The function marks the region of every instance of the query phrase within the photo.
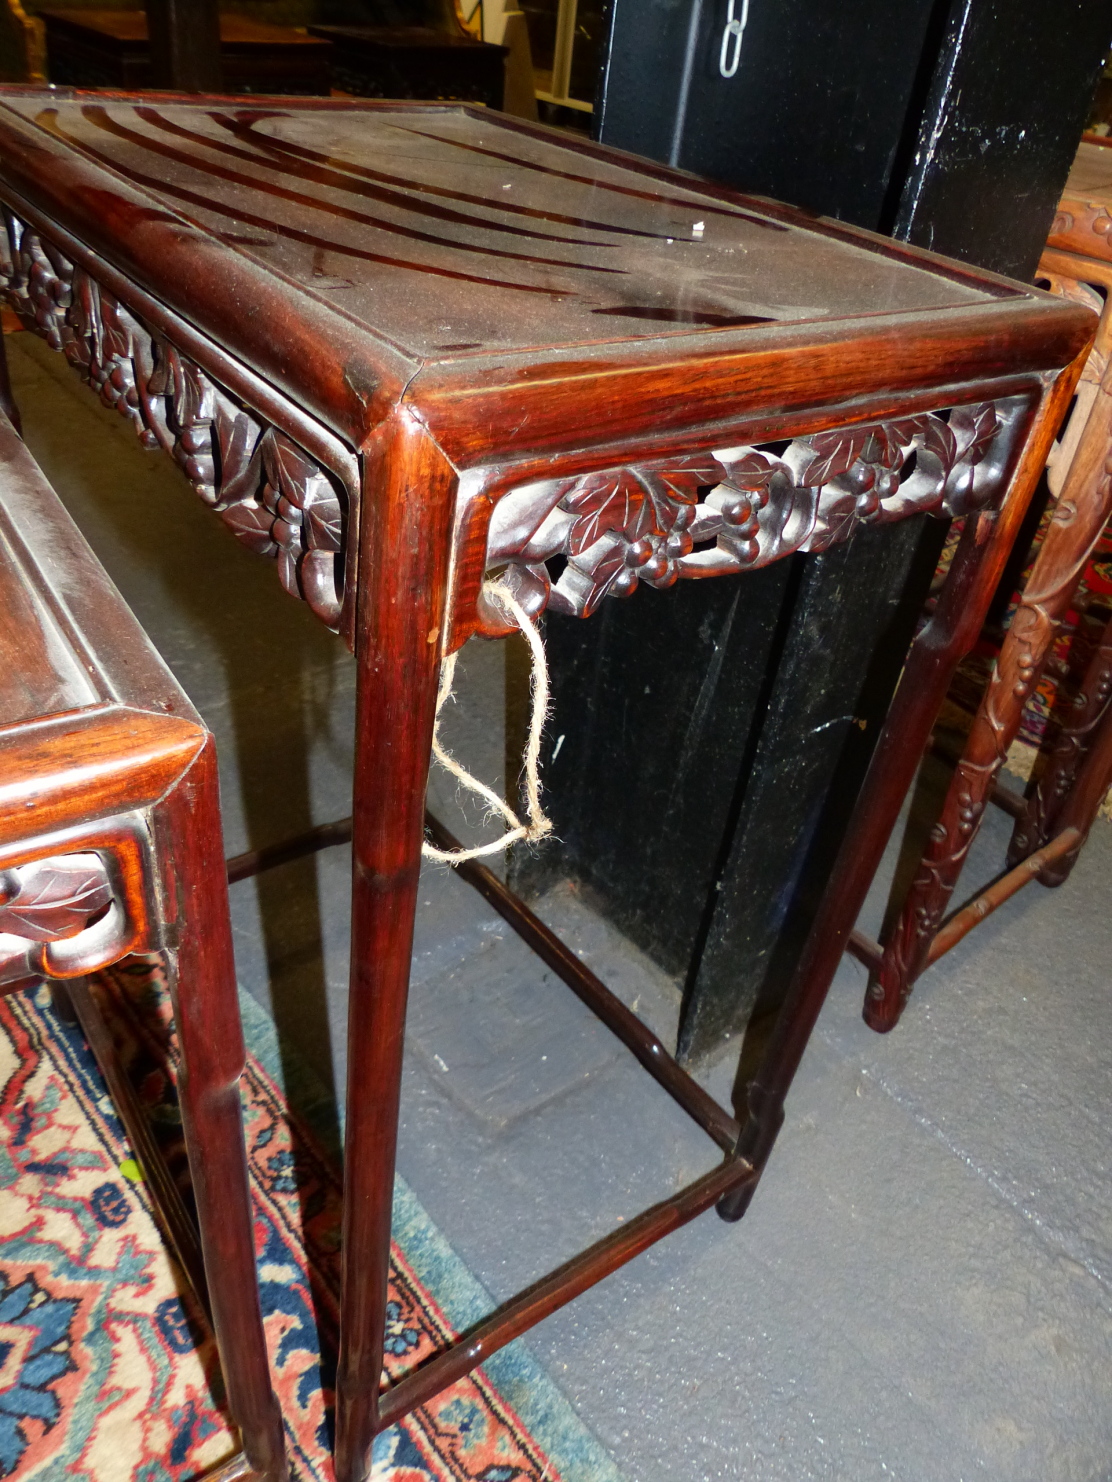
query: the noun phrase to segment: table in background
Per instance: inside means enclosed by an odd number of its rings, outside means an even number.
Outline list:
[[[145,89],[153,85],[147,17],[143,10],[44,9],[39,13],[45,25],[48,76],[54,84],[117,89]],[[323,37],[309,35],[303,30],[266,24],[239,15],[225,14],[220,17],[221,55],[225,90],[234,93],[278,93],[327,96],[330,90],[329,66],[332,45]]]
[[[420,26],[391,27],[311,25],[309,34],[332,42],[331,77],[334,88],[360,97],[472,101],[501,109],[504,89],[504,61],[509,49],[462,34],[456,35]]]

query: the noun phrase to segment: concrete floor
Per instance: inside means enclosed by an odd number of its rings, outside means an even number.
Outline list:
[[[787,1124],[753,1207],[740,1227],[703,1216],[530,1334],[531,1349],[628,1477],[643,1482],[713,1479],[1102,1482],[1112,1478],[1112,1182],[1109,1178],[1112,923],[1107,909],[1112,829],[1100,822],[1067,888],[1053,893],[1034,886],[1015,899],[924,978],[897,1033],[880,1039],[859,1020],[864,971],[845,960],[789,1101]],[[716,1162],[712,1146],[464,885],[440,865],[424,872],[398,1162],[406,1180],[474,1273],[499,1298]],[[124,420],[99,408],[60,357],[23,333],[8,341],[29,444],[132,606],[219,737],[229,853],[348,812],[354,673],[345,650],[279,589],[272,565],[240,550],[165,459],[141,452]],[[280,1036],[334,1085],[343,1085],[348,855],[340,849],[233,887],[240,981],[274,1014]],[[675,1032],[677,989],[565,887],[545,900],[542,912],[661,1033]],[[505,671],[503,646],[471,644],[461,665],[449,743],[484,778],[501,779]],[[993,816],[979,840],[965,884],[989,878],[1002,859],[1008,820]],[[458,821],[454,788],[434,781],[438,812]],[[727,1100],[731,1067],[723,1060],[703,1080]],[[862,922],[875,931],[884,899],[877,889]]]

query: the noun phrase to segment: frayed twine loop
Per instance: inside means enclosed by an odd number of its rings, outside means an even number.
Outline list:
[[[487,598],[502,605],[511,615],[531,650],[531,716],[524,761],[527,821],[523,822],[504,800],[460,765],[443,747],[439,735],[441,713],[452,691],[458,652],[444,659],[441,668],[432,741],[432,754],[463,786],[486,801],[493,813],[501,814],[510,828],[493,842],[471,848],[443,852],[425,839],[421,848],[424,858],[451,864],[499,853],[518,841],[536,841],[551,833],[553,825],[544,812],[540,801],[539,758],[541,742],[550,702],[548,669],[543,642],[537,628],[508,586],[499,580],[485,584],[484,593]]]

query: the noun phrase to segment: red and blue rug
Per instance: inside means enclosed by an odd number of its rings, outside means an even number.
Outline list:
[[[186,1482],[234,1451],[211,1334],[160,1234],[145,1184],[81,1032],[55,1018],[45,989],[0,1001],[0,1478],[59,1482]],[[250,1052],[243,1092],[262,1306],[295,1480],[328,1482],[339,1269],[340,1187],[334,1158],[318,1133],[319,1096],[303,1072],[286,1070],[287,1104],[272,1023],[252,1000],[241,997]],[[519,1342],[379,1438],[374,1455],[373,1482],[620,1482],[617,1471]],[[492,1304],[399,1180],[396,1197],[386,1370],[402,1373],[478,1319]],[[97,981],[96,993],[109,995],[133,1079],[150,1110],[172,1164],[186,1178],[172,1075],[174,1044],[161,974],[155,965],[137,961]]]

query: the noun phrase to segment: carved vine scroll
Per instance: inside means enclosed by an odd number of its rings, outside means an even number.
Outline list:
[[[332,628],[338,625],[343,601],[343,560],[346,511],[343,487],[287,435],[244,406],[160,334],[151,330],[83,269],[70,263],[58,249],[5,209],[0,241],[0,290],[23,322],[60,350],[105,403],[130,419],[144,447],[168,451],[185,473],[195,491],[251,550],[277,559],[282,585]]]
[[[545,609],[589,617],[604,597],[629,595],[641,581],[661,589],[681,578],[700,578],[757,568],[794,551],[817,552],[848,539],[859,524],[894,521],[919,511],[957,517],[982,506],[998,489],[997,471],[986,457],[1002,425],[995,404],[985,403],[856,427],[820,432],[785,443],[738,447],[657,463],[610,468],[577,477],[536,482],[508,492],[495,506],[489,526],[486,570],[500,569],[527,611],[535,615]],[[484,611],[483,617],[495,626],[498,615]],[[547,563],[562,560],[559,573]]]
[[[117,959],[126,947],[125,915],[116,897],[105,865],[99,853],[88,852],[55,856],[0,871],[0,992],[43,977],[72,976],[75,972],[92,971]]]

